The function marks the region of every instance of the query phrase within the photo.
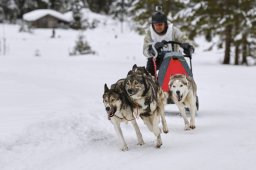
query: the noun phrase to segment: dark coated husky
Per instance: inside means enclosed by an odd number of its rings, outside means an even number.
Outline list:
[[[106,111],[108,115],[108,119],[111,121],[114,126],[114,128],[120,140],[122,145],[121,148],[122,151],[127,151],[128,147],[124,139],[122,131],[120,125],[121,122],[126,122],[130,121],[132,124],[135,130],[137,137],[138,141],[138,145],[143,145],[144,143],[141,133],[135,118],[133,114],[133,109],[132,104],[129,100],[126,94],[126,92],[124,88],[124,79],[120,79],[117,83],[113,84],[110,89],[109,89],[105,83],[104,87],[103,102],[105,106]]]
[[[156,148],[160,148],[162,144],[161,135],[161,130],[159,127],[160,117],[161,119],[164,133],[168,133],[168,129],[165,117],[164,108],[166,101],[166,96],[157,82],[154,77],[149,74],[144,67],[138,67],[134,65],[132,70],[128,72],[127,77],[124,82],[125,89],[130,99],[133,104],[133,113],[135,117],[140,116],[151,132],[153,132],[157,139],[156,142]]]

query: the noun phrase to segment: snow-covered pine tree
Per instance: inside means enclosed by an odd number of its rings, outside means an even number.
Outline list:
[[[245,64],[248,65],[247,61],[247,57],[250,56],[256,56],[256,55],[252,52],[256,50],[256,1],[252,0],[245,0],[241,1],[236,1],[235,5],[237,9],[237,10],[234,11],[234,24],[235,30],[234,34],[235,38],[234,37],[235,51],[235,63],[236,65],[240,64],[240,57],[242,54],[242,59],[241,64]]]
[[[231,50],[234,46],[235,50],[235,63],[238,64],[240,54],[244,55],[243,56],[243,63],[247,64],[246,63],[246,58],[248,50],[248,37],[254,37],[255,33],[252,32],[255,30],[255,0],[224,0],[226,1],[218,0],[213,1],[211,0],[204,0],[200,1],[196,0],[189,0],[187,3],[186,8],[180,11],[174,18],[175,20],[179,20],[182,25],[183,29],[187,30],[190,34],[190,39],[197,35],[201,34],[205,35],[206,39],[213,42],[213,45],[218,45],[220,48],[224,43],[225,50],[223,64],[230,64]],[[218,37],[218,41],[214,42],[211,37]]]
[[[48,4],[48,8],[53,9],[60,12],[66,12],[68,10],[69,4],[70,3],[71,3],[75,0],[41,0],[44,1]]]
[[[72,5],[72,13],[74,21],[72,25],[72,27],[76,29],[80,29],[81,27],[81,16],[82,18],[81,14],[81,10],[83,6],[83,2],[82,4],[81,0],[74,0],[73,4]]]
[[[155,11],[156,6],[161,5],[164,13],[168,16],[170,16],[176,14],[182,7],[183,3],[180,3],[184,1],[182,0],[167,0],[169,1],[161,0],[163,1],[155,0],[135,0],[132,5],[131,13],[133,14],[133,19],[137,24],[136,26],[139,33],[143,34],[145,31],[145,29],[149,23],[150,20],[152,15]],[[168,17],[169,20],[172,18]]]
[[[18,8],[14,0],[1,0],[0,5],[1,10],[1,14],[2,20],[7,20],[11,23],[15,23],[17,18],[18,12]]]
[[[71,56],[74,55],[81,54],[79,55],[90,54],[95,54],[95,53],[91,48],[89,44],[86,40],[83,34],[81,32],[78,37],[78,41],[77,39],[75,46],[73,50],[70,54]]]
[[[8,18],[7,18],[10,22],[11,23],[16,23],[17,18],[18,14],[18,8],[14,0],[9,0],[7,3],[7,9],[6,13]]]
[[[110,13],[113,17],[114,19],[118,19],[121,23],[121,32],[123,32],[123,22],[131,15],[130,10],[130,9],[132,5],[132,3],[136,0],[117,0],[113,2],[110,9]]]
[[[115,2],[112,0],[86,0],[89,8],[90,10],[97,13],[108,14],[109,14],[110,9],[112,2]]]
[[[0,5],[0,22],[1,24],[4,20],[4,16],[5,18],[4,14],[4,10]]]

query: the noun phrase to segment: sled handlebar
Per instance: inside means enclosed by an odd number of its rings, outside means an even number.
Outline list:
[[[175,45],[176,44],[180,46],[181,46],[182,43],[175,41],[165,41],[164,45],[165,44],[170,44]]]
[[[171,44],[172,45],[172,49],[174,49],[174,45],[178,45],[184,50],[185,50],[183,46],[182,48],[182,44],[184,44],[176,41],[161,41],[165,43],[163,44],[166,45]],[[157,43],[153,43],[149,44],[151,45],[155,55],[152,57],[156,58],[157,57],[159,52],[156,50],[155,45]],[[184,54],[184,58],[185,57],[192,59],[192,55],[190,55],[194,52],[193,49],[189,49],[189,54]]]
[[[175,41],[165,41],[164,43],[165,45],[170,44],[172,45],[172,49],[174,49],[174,45],[178,45],[184,50],[185,50],[183,46],[182,48],[182,43]],[[188,58],[192,59],[192,55],[191,54],[195,51],[193,49],[189,49],[189,54],[185,54],[184,57],[188,57]]]

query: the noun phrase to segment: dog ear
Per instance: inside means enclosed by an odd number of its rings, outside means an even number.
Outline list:
[[[137,66],[135,63],[132,68],[132,70],[134,70],[138,67]]]
[[[192,77],[188,76],[186,76],[186,78],[188,81],[192,81],[194,79]]]
[[[143,69],[144,73],[148,76],[150,74],[146,69],[144,66]]]
[[[172,84],[174,80],[175,75],[172,74],[170,77],[170,79],[168,85],[172,85]]]
[[[127,74],[127,76],[132,75],[133,74],[133,70],[130,70]]]
[[[105,82],[104,89],[104,93],[108,91],[109,91],[109,89],[106,83]]]
[[[190,85],[189,81],[191,81],[190,77],[189,77],[185,75],[184,74],[184,79],[185,79],[188,86]]]
[[[175,76],[175,74],[171,74],[170,76],[170,80],[174,78]]]
[[[169,89],[171,89],[171,87],[174,81],[173,81],[172,77],[171,77],[168,84]]]

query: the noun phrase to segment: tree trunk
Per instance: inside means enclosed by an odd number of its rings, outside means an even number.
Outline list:
[[[231,40],[232,42],[231,38],[232,34],[231,36],[232,32],[231,34],[232,30],[232,25],[227,25],[225,29],[225,37],[226,35],[225,44],[225,53],[224,57],[223,64],[230,64],[230,54]]]
[[[247,58],[248,54],[247,56],[248,53],[247,48],[247,34],[243,34],[242,41],[242,63],[240,64],[244,65],[242,64],[248,65]]]
[[[240,51],[239,46],[240,48],[240,43],[237,42],[235,46],[235,63],[233,64],[238,65],[239,65],[239,61]]]

